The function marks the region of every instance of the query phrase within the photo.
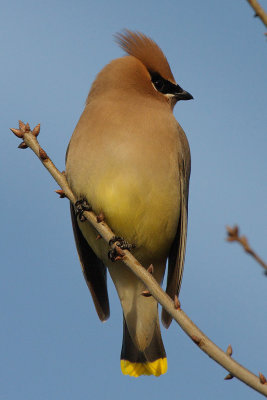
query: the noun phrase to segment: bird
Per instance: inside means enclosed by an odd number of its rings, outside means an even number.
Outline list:
[[[83,221],[78,211],[78,204],[84,203],[98,215],[102,215],[115,234],[131,247],[131,251],[145,269],[153,264],[153,276],[161,285],[168,262],[166,293],[173,299],[178,296],[182,278],[185,254],[187,232],[189,184],[191,165],[190,149],[186,135],[172,113],[177,101],[194,99],[192,95],[177,84],[164,53],[154,40],[140,32],[126,29],[115,35],[115,40],[125,54],[109,63],[99,72],[90,89],[83,112],[71,137],[66,155],[66,177],[69,185],[78,200],[77,208],[71,204],[71,217],[76,245],[85,280],[90,290],[99,320],[104,321],[109,318],[110,312],[107,284],[107,269],[116,288],[123,311],[123,338],[120,361],[122,374],[136,377],[143,375],[159,376],[167,372],[167,358],[161,335],[157,301],[151,295],[143,295],[147,287],[119,260],[114,261],[109,253],[109,246],[102,240],[97,240],[97,232],[88,221]],[[163,308],[161,318],[163,324],[167,329],[173,319]]]

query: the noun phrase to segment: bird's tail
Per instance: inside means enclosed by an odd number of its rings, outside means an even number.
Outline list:
[[[135,377],[142,375],[150,375],[159,376],[167,372],[167,360],[165,351],[160,332],[159,321],[157,322],[152,339],[148,347],[141,351],[137,348],[132,339],[129,332],[125,318],[123,318],[123,339],[121,355],[121,369],[123,374],[128,375]]]

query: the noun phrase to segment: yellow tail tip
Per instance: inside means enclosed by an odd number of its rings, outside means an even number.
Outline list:
[[[166,373],[168,368],[167,363],[167,358],[165,357],[166,358],[161,358],[156,360],[152,362],[138,363],[139,362],[133,363],[127,360],[121,360],[121,369],[123,374],[125,375],[129,375],[134,377],[138,377],[141,375],[153,375],[158,377],[159,376]]]

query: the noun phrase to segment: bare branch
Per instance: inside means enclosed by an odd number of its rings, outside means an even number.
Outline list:
[[[230,349],[225,352],[212,342],[190,319],[181,308],[180,304],[177,299],[173,300],[164,292],[151,273],[152,268],[148,271],[140,264],[128,250],[122,250],[114,243],[110,247],[117,250],[122,260],[129,269],[143,282],[147,289],[147,293],[143,293],[143,295],[151,294],[166,310],[185,332],[199,347],[203,351],[223,367],[229,372],[228,376],[234,376],[263,395],[267,396],[267,384],[262,373],[258,377],[238,363],[230,356]],[[35,134],[30,131],[27,124],[20,123],[19,135],[12,130],[15,135],[23,139],[26,145],[31,148],[54,178],[70,201],[75,204],[77,200],[68,185],[65,175],[58,170],[38,143]],[[97,216],[91,211],[85,211],[83,214],[98,232],[101,237],[108,243],[115,235],[103,220],[98,223]]]
[[[255,12],[255,16],[259,17],[267,28],[267,13],[265,11],[258,2],[257,0],[247,0],[248,2],[254,10]]]
[[[239,229],[237,225],[232,228],[228,226],[226,227],[228,235],[226,240],[230,242],[234,242],[235,241],[241,244],[245,251],[253,257],[265,270],[266,273],[267,271],[267,265],[251,248],[246,237],[244,236],[240,236],[239,233]]]

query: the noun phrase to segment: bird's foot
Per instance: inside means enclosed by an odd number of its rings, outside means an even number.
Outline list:
[[[128,242],[123,238],[118,236],[114,236],[114,237],[110,239],[109,244],[110,245],[111,245],[117,242],[117,246],[123,250],[129,250],[129,251],[136,247],[135,244],[131,244]]]
[[[87,219],[85,217],[83,214],[84,211],[91,211],[92,209],[91,205],[84,199],[80,199],[82,200],[78,200],[75,204],[75,215],[79,217],[80,221],[83,222]]]
[[[124,254],[119,250],[127,250],[131,251],[136,246],[133,244],[131,244],[121,237],[117,236],[115,236],[109,241],[109,245],[116,243],[116,248],[113,249],[108,252],[108,256],[111,261],[117,261],[122,259]]]

